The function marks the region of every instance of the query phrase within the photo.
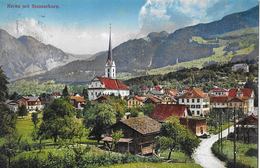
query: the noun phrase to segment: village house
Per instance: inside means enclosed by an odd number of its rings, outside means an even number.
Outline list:
[[[157,104],[161,104],[162,100],[158,97],[153,95],[148,95],[145,101],[143,102],[146,104],[151,104],[156,105]]]
[[[76,96],[70,96],[70,101],[73,106],[77,109],[82,110],[83,109],[85,104],[86,104],[86,101],[83,96],[81,96],[78,94],[74,95]]]
[[[176,104],[157,104],[154,108],[151,114],[150,113],[150,117],[160,122],[163,122],[170,117],[174,116],[178,118],[183,117],[188,117],[186,116],[190,115],[188,109],[186,105]]]
[[[121,81],[117,79],[116,78],[116,67],[115,63],[112,58],[112,54],[111,35],[111,30],[110,28],[109,45],[108,56],[105,67],[105,76],[103,77],[95,77],[88,86],[88,98],[90,101],[94,100],[103,95],[110,95],[119,96],[123,98],[129,96],[130,92],[129,89],[130,88]]]
[[[236,127],[236,131],[237,139],[240,140],[244,141],[244,143],[258,143],[258,117],[252,114],[250,115],[245,117],[237,122]]]
[[[19,103],[18,105],[17,101],[13,100],[8,100],[5,102],[9,109],[13,111],[13,112],[17,112],[18,111]]]
[[[253,89],[245,88],[238,89],[230,89],[229,92],[228,96],[230,100],[229,101],[229,108],[238,108],[242,109],[244,113],[252,113],[254,110],[254,97],[255,97]]]
[[[201,90],[202,89],[192,87],[187,90],[181,95],[178,98],[178,102],[179,104],[183,104],[187,105],[192,113],[193,116],[204,116],[208,114],[210,109],[210,100],[208,95]]]
[[[209,95],[212,96],[228,96],[228,92],[230,92],[228,90],[223,88],[216,87],[214,88],[213,89],[209,91]]]
[[[229,100],[228,96],[211,96],[210,99],[210,105],[211,109],[215,109],[213,108],[220,109],[225,109],[229,107]]]
[[[155,145],[155,138],[160,132],[161,124],[155,120],[149,117],[145,116],[140,116],[142,117],[135,117],[127,119],[121,120],[111,127],[110,135],[104,137],[102,140],[104,143],[105,147],[111,148],[110,147],[113,140],[111,136],[112,131],[119,131],[119,130],[123,132],[123,138],[119,139],[115,150],[118,152],[124,153],[128,153],[129,152],[133,154],[146,155],[151,155],[154,153]]]
[[[239,64],[236,64],[232,66],[232,71],[235,72],[241,70],[245,72],[249,72],[249,66],[247,64],[243,63]]]
[[[170,96],[165,94],[166,95],[161,96],[161,101],[162,99],[161,103],[164,104],[176,104],[177,100]]]
[[[194,117],[188,116],[186,117],[181,117],[180,119],[180,123],[185,126],[187,127],[185,128],[191,129],[189,130],[195,134],[195,135],[199,137],[204,135],[208,135],[209,134],[207,130],[208,129],[207,125],[206,118],[202,117]]]
[[[153,111],[150,116],[154,119],[162,123],[164,122],[171,117],[177,117],[182,125],[183,125],[187,128],[197,136],[201,136],[205,134],[208,134],[207,129],[207,127],[206,118],[200,117],[192,117],[192,116],[189,110],[186,106],[187,105],[173,104],[160,104],[156,105]]]
[[[144,105],[144,101],[146,100],[146,97],[139,96],[135,95],[136,96],[130,96],[127,98],[127,102],[128,108],[136,107],[140,107]]]
[[[44,106],[42,104],[39,97],[35,96],[26,96],[28,97],[23,97],[17,100],[18,105],[19,107],[23,105],[24,105],[29,112],[34,112],[38,110],[42,110]]]

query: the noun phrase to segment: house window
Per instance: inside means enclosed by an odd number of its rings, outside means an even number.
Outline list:
[[[189,99],[187,99],[187,103],[189,103]]]
[[[194,116],[194,111],[192,109],[192,113]]]
[[[201,106],[200,105],[196,105],[196,108],[200,108]]]
[[[196,102],[194,101],[196,100],[192,99],[192,103]]]
[[[191,105],[191,108],[195,108],[195,105]]]
[[[201,102],[200,101],[200,99],[197,99],[197,103]]]
[[[184,99],[182,99],[182,103],[184,103]]]
[[[197,115],[201,114],[200,113],[200,111],[197,111]]]

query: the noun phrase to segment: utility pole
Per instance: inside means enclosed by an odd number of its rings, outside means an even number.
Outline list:
[[[233,150],[234,158],[234,167],[236,167],[236,110],[234,107],[234,117],[233,115],[234,119],[234,142],[233,140],[234,146],[233,148],[234,152]]]
[[[220,130],[220,134],[221,138],[220,136],[221,140],[220,138],[221,144],[221,152],[223,152],[223,142],[221,141],[223,141],[222,137],[223,139],[222,133],[223,129],[222,131],[223,119],[223,109],[221,109],[220,112],[221,112],[220,115],[220,124],[221,122]]]
[[[219,150],[220,148],[220,140],[221,142],[220,135],[220,127],[221,123],[220,120],[220,112],[221,111],[217,110],[218,120],[218,151],[221,151]]]
[[[230,113],[229,115],[230,111],[229,109],[226,110],[228,117],[228,136],[230,132]]]

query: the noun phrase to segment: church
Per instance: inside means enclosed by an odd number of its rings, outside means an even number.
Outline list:
[[[88,99],[91,100],[89,101],[94,100],[103,95],[111,95],[125,97],[130,95],[129,87],[126,85],[121,81],[117,79],[116,78],[116,66],[115,61],[113,61],[112,53],[111,34],[111,28],[110,26],[109,41],[108,55],[107,60],[105,66],[105,76],[99,77],[95,77],[91,82],[88,87]]]

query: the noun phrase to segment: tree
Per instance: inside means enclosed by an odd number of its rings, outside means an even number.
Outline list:
[[[8,89],[7,84],[9,83],[6,76],[3,71],[1,67],[0,68],[0,102],[4,102],[8,96]]]
[[[119,121],[123,116],[124,116],[126,112],[127,102],[124,100],[118,97],[114,96],[110,96],[110,98],[108,100],[108,104],[112,106],[116,113],[116,116]]]
[[[19,107],[18,110],[18,116],[23,116],[21,117],[27,116],[28,112],[25,105],[23,105]]]
[[[85,87],[82,92],[82,96],[87,100],[88,100],[88,91]]]
[[[115,131],[117,132],[113,132],[111,136],[112,138],[112,145],[111,150],[115,150],[117,144],[122,137],[123,139],[123,132],[121,131]]]
[[[85,113],[85,123],[86,127],[90,127],[91,129],[90,135],[94,136],[98,141],[101,140],[101,136],[106,130],[108,128],[112,125],[116,123],[116,112],[111,105],[104,103],[99,103],[83,110],[87,110]]]
[[[17,100],[22,96],[17,93],[18,92],[13,92],[13,93],[10,97],[11,100]]]
[[[62,92],[62,96],[65,98],[69,96],[69,94],[68,89],[66,84]]]
[[[32,121],[34,125],[34,128],[36,128],[38,123],[39,123],[38,113],[32,113]]]
[[[55,99],[48,107],[44,109],[43,114],[43,120],[41,124],[37,135],[46,139],[49,138],[53,138],[54,142],[56,143],[58,139],[64,140],[68,139],[72,139],[76,137],[79,138],[84,135],[84,131],[85,131],[81,121],[81,120],[75,118],[75,112],[74,108],[69,102],[64,99]]]
[[[14,112],[7,107],[8,106],[2,103],[0,103],[0,137],[3,137],[14,132],[15,131],[16,121],[16,116],[15,112]]]
[[[151,103],[147,103],[149,104],[145,104],[141,107],[140,111],[141,110],[144,114],[149,116],[152,111],[153,111],[154,107],[155,106]]]
[[[162,150],[169,150],[168,159],[169,160],[173,151],[178,149],[182,151],[191,157],[192,154],[194,150],[199,144],[199,139],[194,135],[186,128],[182,125],[180,123],[178,118],[172,117],[166,123],[162,124],[160,136],[156,138],[156,140]]]
[[[8,161],[8,165],[6,165],[6,167],[10,167],[11,163],[11,158],[17,155],[19,151],[19,148],[21,140],[21,136],[19,137],[15,134],[11,134],[7,136],[4,143],[0,148],[0,153],[3,155],[7,157]]]

